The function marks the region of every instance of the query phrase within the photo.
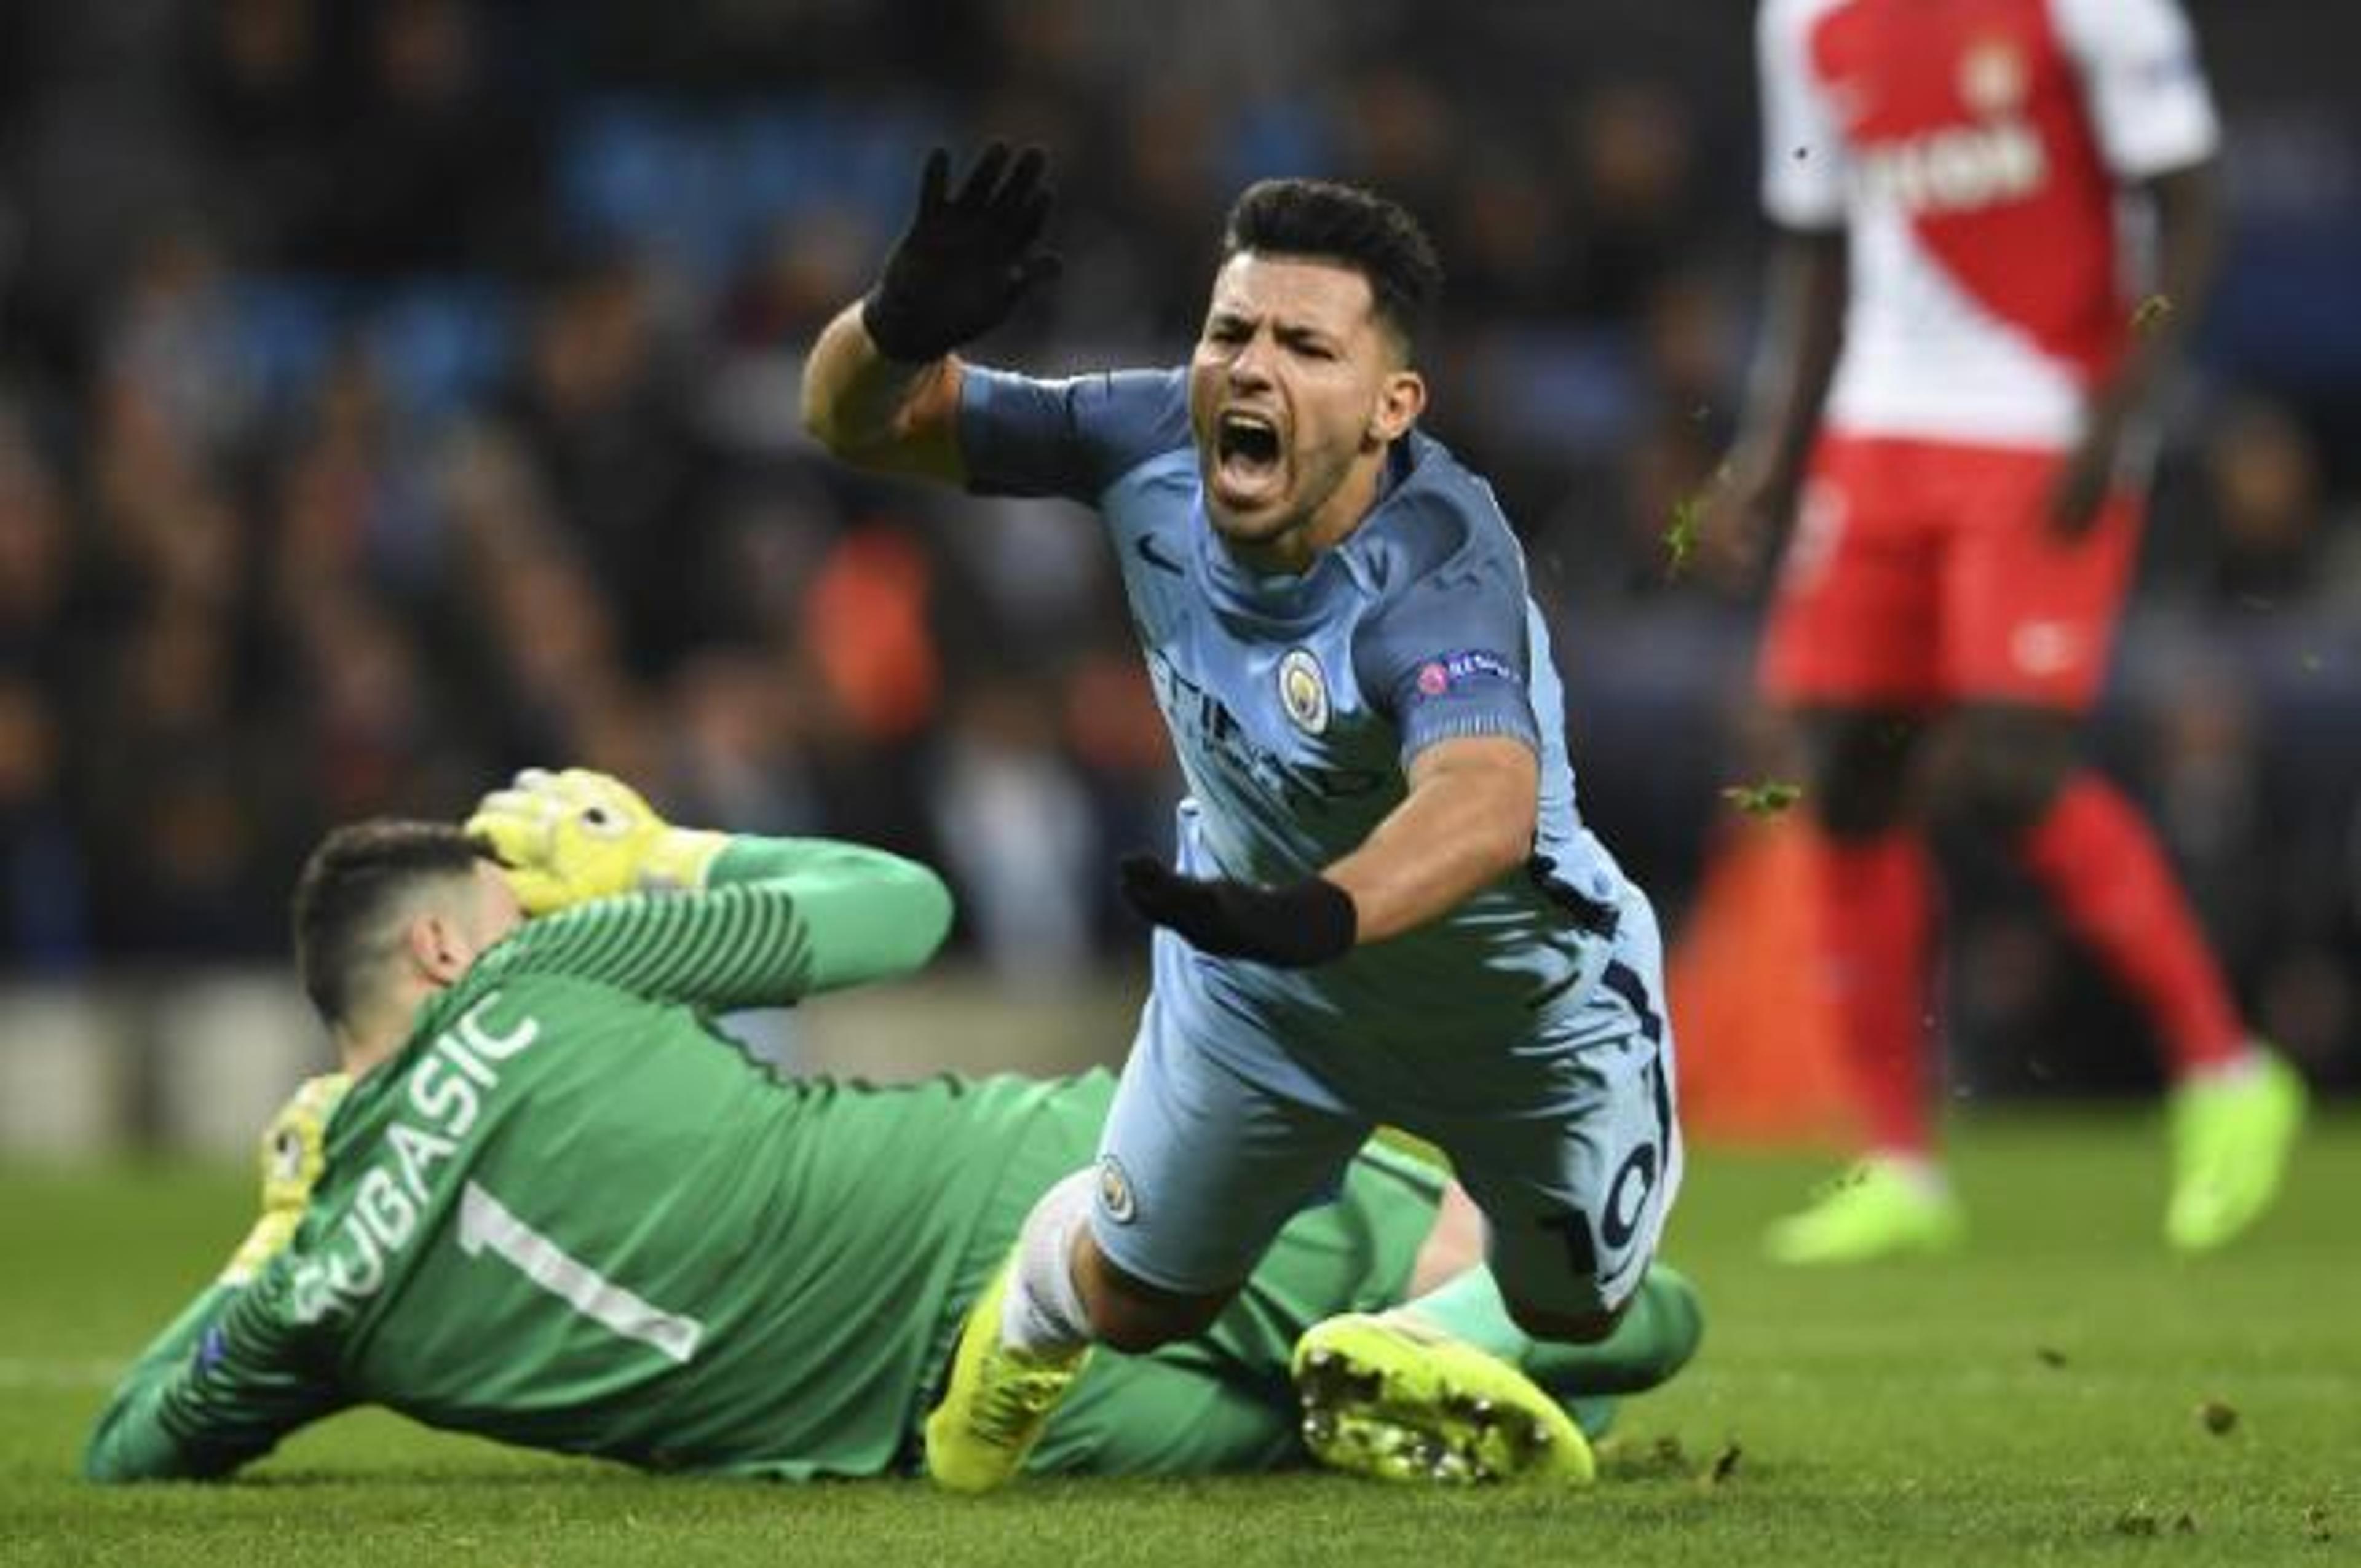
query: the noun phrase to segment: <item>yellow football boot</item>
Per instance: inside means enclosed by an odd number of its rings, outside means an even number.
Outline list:
[[[1765,1251],[1773,1261],[1793,1265],[1839,1265],[1953,1250],[1965,1236],[1965,1221],[1957,1201],[1947,1190],[1915,1178],[1908,1169],[1892,1161],[1870,1158],[1857,1164],[1805,1210],[1776,1222],[1765,1235]]]
[[[1325,1320],[1304,1333],[1292,1357],[1292,1375],[1302,1408],[1304,1441],[1315,1458],[1329,1467],[1395,1483],[1459,1485],[1502,1481],[1571,1488],[1593,1482],[1597,1469],[1589,1443],[1569,1413],[1510,1364],[1400,1314],[1348,1314]]]
[[[2301,1077],[2277,1054],[2258,1052],[2252,1070],[2192,1081],[2173,1091],[2169,1109],[2175,1159],[2175,1179],[2166,1218],[2166,1235],[2173,1248],[2187,1253],[2208,1251],[2230,1241],[2257,1221],[2276,1195],[2304,1117],[2308,1095]]]
[[[1002,1342],[1003,1306],[1014,1272],[1014,1258],[1005,1264],[969,1311],[957,1347],[946,1392],[925,1423],[925,1456],[928,1474],[940,1486],[961,1493],[980,1493],[1001,1486],[1016,1476],[1070,1387],[1087,1363],[1091,1348],[1085,1344],[1065,1354],[1036,1354],[1005,1346]]]

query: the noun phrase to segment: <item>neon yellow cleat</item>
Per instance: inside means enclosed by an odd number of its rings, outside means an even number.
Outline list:
[[[925,1454],[928,1472],[936,1483],[951,1491],[980,1494],[1013,1480],[1046,1429],[1060,1402],[1090,1357],[1088,1344],[1063,1354],[1036,1355],[1002,1344],[1002,1314],[1014,1265],[1005,1263],[969,1311],[961,1332],[946,1392],[925,1423]]]
[[[1400,1315],[1347,1314],[1317,1323],[1298,1342],[1291,1370],[1304,1414],[1303,1439],[1315,1458],[1329,1467],[1397,1483],[1461,1485],[1500,1480],[1573,1488],[1595,1480],[1595,1462],[1587,1438],[1568,1413],[1513,1365]]]
[[[2166,1238],[2175,1249],[2191,1254],[2221,1246],[2243,1232],[2263,1213],[2276,1194],[2305,1114],[2308,1094],[2301,1076],[2278,1055],[2258,1050],[2252,1070],[2186,1084],[2172,1091],[2169,1113],[2175,1157],[2175,1180],[2166,1217]]]
[[[1765,1251],[1773,1261],[1795,1266],[1849,1264],[1904,1255],[1942,1253],[1955,1248],[1965,1237],[1965,1219],[1957,1201],[1946,1190],[1918,1179],[1896,1162],[1871,1157],[1859,1162],[1806,1209],[1776,1222],[1765,1235]]]

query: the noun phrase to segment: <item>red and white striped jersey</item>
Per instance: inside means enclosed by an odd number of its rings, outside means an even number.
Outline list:
[[[2176,0],[1763,0],[1757,24],[1764,121],[1764,203],[1773,221],[1804,231],[1848,230],[1850,275],[1844,347],[1827,406],[1828,425],[1847,433],[2047,448],[2070,444],[2080,432],[2085,393],[2123,351],[2133,314],[2117,200],[2120,186],[2201,162],[2214,151],[2219,131],[2189,26]]]

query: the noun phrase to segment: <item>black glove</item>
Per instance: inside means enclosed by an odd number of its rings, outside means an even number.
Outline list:
[[[1357,916],[1350,896],[1333,883],[1316,876],[1279,888],[1265,888],[1227,879],[1202,880],[1177,875],[1149,855],[1132,855],[1120,863],[1120,889],[1130,906],[1148,920],[1172,928],[1201,951],[1289,968],[1310,968],[1343,957],[1356,943]]]
[[[1061,265],[1056,254],[1034,250],[1050,206],[1050,192],[1041,183],[1047,158],[1038,148],[1027,148],[1011,162],[1009,148],[996,141],[986,148],[955,195],[946,196],[950,156],[937,148],[924,165],[917,211],[888,258],[879,280],[863,300],[862,323],[873,341],[888,358],[913,365],[931,361],[1001,323],[1030,289],[1056,276]]]

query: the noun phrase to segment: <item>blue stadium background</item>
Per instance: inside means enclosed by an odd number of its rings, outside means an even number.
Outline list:
[[[294,866],[327,824],[368,812],[452,813],[514,766],[577,761],[632,777],[682,820],[875,839],[942,864],[962,895],[961,949],[1000,983],[1050,993],[1137,958],[1141,934],[1110,901],[1113,856],[1162,840],[1173,781],[1109,570],[1086,519],[1054,507],[979,503],[862,481],[823,460],[794,428],[798,353],[891,238],[924,148],[1001,134],[1052,150],[1068,278],[980,353],[1042,368],[1178,358],[1192,333],[1222,208],[1242,182],[1267,172],[1332,172],[1380,185],[1431,222],[1454,280],[1432,358],[1435,430],[1495,477],[1561,631],[1587,808],[1677,919],[1722,815],[1721,787],[1772,769],[1747,686],[1762,584],[1705,567],[1669,573],[1663,532],[1719,462],[1751,345],[1758,255],[1748,7],[1731,0],[1595,0],[926,3],[582,0],[47,0],[0,14],[0,982],[74,983],[274,959]],[[2234,259],[2176,404],[2144,577],[2096,743],[2161,822],[2251,1008],[2323,1083],[2361,1080],[2361,135],[2350,83],[2361,15],[2298,0],[2193,5],[2229,126]],[[1960,858],[1952,1024],[1963,1075],[1996,1091],[2128,1086],[2153,1076],[2134,1024],[2015,887]]]

